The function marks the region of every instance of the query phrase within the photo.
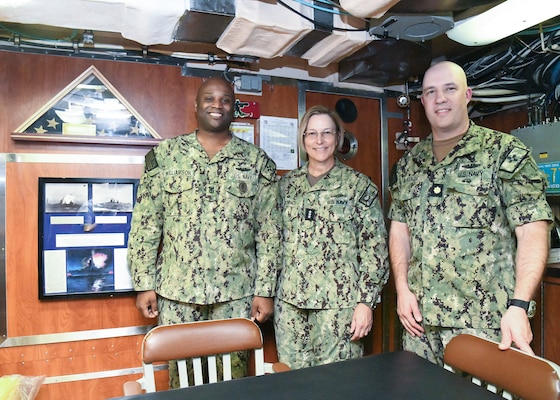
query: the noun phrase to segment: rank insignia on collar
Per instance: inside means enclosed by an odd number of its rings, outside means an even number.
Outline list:
[[[429,196],[432,197],[442,197],[443,193],[443,184],[433,184],[431,188],[430,187]]]
[[[316,216],[316,211],[313,209],[306,208],[305,211],[305,220],[314,221]]]

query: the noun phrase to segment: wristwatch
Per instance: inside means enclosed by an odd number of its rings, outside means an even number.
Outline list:
[[[528,318],[530,318],[534,317],[536,310],[536,303],[534,300],[528,301],[526,301],[518,299],[513,299],[509,300],[507,305],[509,309],[510,306],[514,306],[522,308],[526,311]]]

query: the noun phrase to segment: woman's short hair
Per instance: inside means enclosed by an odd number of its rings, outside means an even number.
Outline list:
[[[301,120],[298,129],[298,144],[302,152],[306,153],[304,143],[304,136],[309,120],[312,116],[319,115],[328,115],[332,119],[335,124],[336,128],[336,149],[339,150],[342,148],[343,142],[344,129],[343,122],[341,118],[336,111],[328,108],[322,105],[316,105],[309,108],[304,115]]]

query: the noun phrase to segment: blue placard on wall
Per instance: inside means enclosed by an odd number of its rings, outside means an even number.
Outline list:
[[[132,213],[136,197],[138,180],[125,178],[53,178],[39,177],[39,298],[44,299],[61,297],[103,296],[134,292],[126,256]]]
[[[560,173],[560,162],[553,162],[549,163],[538,163],[539,169],[543,171],[547,175],[548,181],[547,194],[560,194],[560,177],[558,176]]]

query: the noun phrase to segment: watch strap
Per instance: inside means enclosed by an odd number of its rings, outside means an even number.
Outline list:
[[[534,300],[528,301],[526,301],[518,299],[512,299],[508,301],[508,308],[511,306],[516,306],[521,308],[525,310],[529,319],[533,318],[536,312],[536,303]]]
[[[508,308],[511,306],[516,306],[522,308],[527,312],[529,309],[530,303],[531,302],[518,299],[510,299],[507,304]]]

